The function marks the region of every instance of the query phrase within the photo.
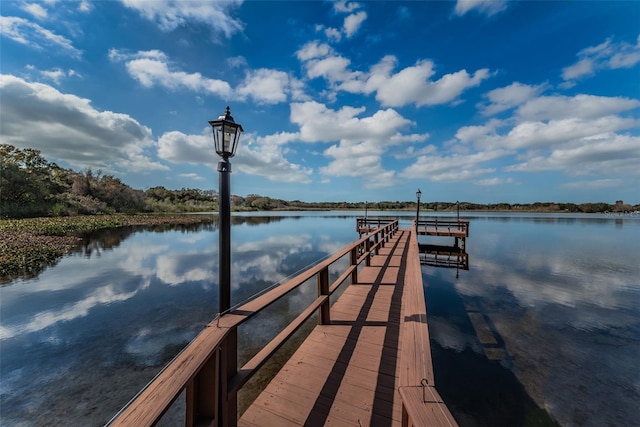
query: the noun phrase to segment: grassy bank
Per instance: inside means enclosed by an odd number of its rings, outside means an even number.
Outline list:
[[[81,216],[46,218],[35,218],[11,220],[0,220],[0,234],[3,238],[0,242],[0,283],[5,283],[17,277],[32,277],[38,274],[44,267],[55,264],[63,255],[77,249],[82,241],[80,234],[106,229],[129,226],[182,225],[212,222],[213,217],[209,215],[96,215],[94,216]]]

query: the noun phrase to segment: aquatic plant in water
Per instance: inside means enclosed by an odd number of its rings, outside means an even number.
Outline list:
[[[9,219],[0,220],[0,234],[2,238],[0,242],[0,284],[9,282],[17,278],[31,278],[36,276],[45,268],[56,264],[63,255],[78,249],[82,242],[81,233],[119,227],[170,224],[192,224],[213,222],[213,217],[208,215],[101,215],[97,216],[84,216],[22,219],[13,220]]]

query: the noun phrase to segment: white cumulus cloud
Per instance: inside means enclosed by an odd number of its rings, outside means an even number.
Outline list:
[[[479,69],[471,76],[465,69],[446,75],[434,81],[430,78],[435,74],[433,62],[426,60],[421,60],[414,66],[405,68],[394,74],[388,74],[388,70],[378,69],[383,72],[379,74],[372,73],[368,83],[368,89],[376,89],[376,99],[386,106],[400,106],[411,104],[418,106],[445,104],[457,100],[466,89],[477,86],[491,75],[487,69]]]
[[[168,58],[163,52],[156,50],[142,51],[132,54],[113,49],[109,53],[109,58],[116,62],[124,62],[129,75],[146,87],[160,86],[172,90],[186,89],[192,91],[205,92],[223,97],[229,97],[232,92],[231,87],[226,81],[204,77],[198,72],[189,73],[182,71],[175,70]]]
[[[498,88],[491,91],[483,96],[490,102],[479,105],[483,115],[490,116],[518,106],[535,97],[542,93],[547,86],[543,85],[532,86],[515,82],[505,87]]]
[[[235,91],[241,99],[251,98],[259,103],[272,104],[286,102],[291,96],[295,101],[304,97],[302,86],[302,82],[282,71],[264,68],[255,70],[248,71],[244,81]]]
[[[423,177],[435,180],[461,178],[455,171],[461,171],[477,179],[476,183],[482,185],[493,185],[517,182],[508,178],[492,176],[481,177],[482,172],[492,173],[492,167],[488,160],[501,158],[501,172],[529,172],[558,171],[571,176],[580,175],[600,175],[608,173],[638,176],[640,172],[636,165],[640,163],[640,139],[632,134],[623,134],[640,127],[640,120],[633,117],[633,111],[640,108],[640,100],[621,97],[608,97],[580,94],[573,96],[537,96],[544,86],[529,86],[515,83],[504,88],[496,89],[485,96],[491,103],[478,106],[482,112],[487,113],[503,111],[515,107],[511,117],[501,120],[493,118],[481,125],[464,126],[458,129],[454,139],[448,143],[456,154],[446,157],[421,157],[403,173],[408,177],[417,177],[427,169],[430,175]]]
[[[273,104],[285,102],[289,99],[298,100],[306,99],[303,82],[283,71],[264,68],[246,71],[245,79],[234,89],[227,81],[209,78],[198,72],[187,72],[177,69],[164,52],[158,50],[140,51],[134,53],[122,52],[113,48],[109,53],[109,58],[114,62],[123,62],[130,76],[146,87],[159,86],[173,91],[184,90],[200,93],[206,93],[228,99],[236,97],[243,101],[249,99],[264,104]],[[231,62],[236,66],[246,66],[246,59],[239,57],[234,57]]]
[[[507,8],[507,0],[457,0],[455,8],[455,13],[459,16],[461,16],[472,10],[476,10],[480,13],[483,13],[489,16],[499,13]]]
[[[372,66],[368,72],[352,70],[350,60],[335,53],[328,45],[312,42],[302,47],[297,53],[298,58],[302,61],[309,79],[322,78],[327,80],[334,91],[344,91],[357,94],[375,94],[376,99],[384,106],[399,107],[411,104],[418,106],[446,104],[458,101],[461,94],[466,90],[479,85],[491,75],[488,69],[480,69],[471,74],[464,70],[444,75],[436,80],[431,79],[436,74],[434,62],[427,60],[418,60],[415,65],[394,72],[397,61],[394,55],[388,55]]]
[[[22,8],[25,11],[29,13],[33,16],[38,19],[46,19],[48,15],[47,10],[37,3],[23,3]]]
[[[73,77],[81,77],[76,71],[72,69],[64,70],[60,68],[56,68],[49,70],[38,70],[35,66],[31,65],[27,65],[26,68],[31,71],[36,71],[38,74],[46,79],[53,81],[58,86],[64,78]]]
[[[573,96],[561,96],[559,95],[538,97],[530,99],[525,103],[519,107],[516,114],[520,120],[532,121],[535,120],[555,120],[567,118],[594,119],[619,113],[632,110],[640,106],[640,101],[634,99],[622,97],[610,97],[581,94]]]
[[[264,137],[256,137],[252,135],[244,135],[243,140],[255,141],[250,147],[246,144],[239,144],[237,155],[233,162],[233,167],[243,172],[264,177],[272,181],[309,183],[313,170],[291,162],[284,157],[284,144],[298,139],[297,134],[281,133]],[[191,135],[176,131],[168,132],[162,135],[158,142],[158,156],[174,163],[188,163],[209,165],[213,168],[219,160],[213,146],[213,140],[208,130],[200,135]]]
[[[363,11],[358,12],[350,15],[345,18],[343,26],[345,37],[350,38],[358,31],[360,27],[367,17],[367,13]]]
[[[144,152],[154,145],[151,130],[126,114],[98,110],[92,106],[90,100],[61,92],[51,86],[40,83],[33,83],[12,75],[2,75],[0,82],[0,104],[2,112],[0,119],[0,133],[3,142],[22,148],[34,148],[40,150],[46,158],[62,159],[77,167],[84,168],[88,167],[112,171],[114,167],[129,170],[167,170],[165,165],[152,161]]]
[[[485,166],[484,163],[494,160],[501,157],[506,153],[502,150],[485,151],[469,154],[452,154],[446,155],[438,153],[434,153],[419,156],[414,163],[409,166],[402,171],[401,176],[410,179],[429,179],[433,181],[445,182],[466,181],[479,178],[496,171],[494,167]]]
[[[606,172],[636,176],[640,175],[640,171],[637,166],[640,162],[640,137],[610,133],[606,133],[593,137],[576,139],[561,145],[555,146],[548,152],[535,152],[530,157],[523,161],[507,168],[508,171],[535,172],[553,170],[563,171],[572,176],[599,174]]]
[[[209,26],[215,34],[221,33],[228,38],[234,34],[243,30],[244,24],[238,19],[232,16],[232,11],[242,4],[242,0],[210,1],[154,0],[121,0],[125,6],[137,11],[143,17],[157,24],[162,31],[171,31],[181,26],[186,26],[193,23]]]
[[[339,0],[334,2],[334,10],[337,12],[350,13],[360,8],[362,6],[357,2],[356,2],[345,0]]]
[[[17,17],[0,16],[0,34],[14,41],[34,49],[41,50],[45,50],[58,49],[62,52],[73,57],[81,57],[81,51],[75,48],[70,40],[26,19]]]
[[[410,120],[406,119],[393,109],[379,110],[372,115],[360,117],[366,111],[364,107],[357,108],[345,106],[338,110],[333,110],[318,102],[311,101],[303,103],[295,103],[291,105],[291,121],[300,127],[300,141],[309,142],[335,143],[325,150],[324,154],[332,159],[330,163],[320,169],[320,173],[328,177],[339,176],[364,177],[366,187],[381,187],[394,185],[396,178],[396,172],[383,168],[383,155],[395,146],[422,142],[428,138],[428,134],[403,134],[405,129],[414,125]]]
[[[599,45],[591,46],[581,50],[577,55],[579,59],[573,64],[562,69],[562,77],[565,81],[561,87],[570,87],[576,85],[575,81],[592,75],[601,70],[625,68],[630,68],[640,63],[640,34],[633,44],[624,41],[618,42],[614,42],[612,38],[607,39]]]

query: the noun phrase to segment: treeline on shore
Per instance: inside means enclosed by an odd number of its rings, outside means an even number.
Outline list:
[[[155,187],[144,190],[133,189],[116,177],[87,169],[79,172],[64,168],[45,159],[37,149],[19,149],[9,144],[0,144],[0,216],[6,218],[18,218],[44,216],[64,216],[127,213],[148,213],[202,211],[211,211],[217,208],[217,196],[214,192],[197,189],[168,190],[163,187]]]
[[[494,204],[480,204],[468,202],[445,202],[437,201],[420,203],[421,211],[445,212],[468,211],[557,212],[584,213],[627,212],[640,210],[640,205],[631,205],[619,200],[614,204],[602,203],[586,203],[578,204],[570,203],[540,202],[519,204],[500,203]],[[416,201],[346,202],[314,202],[288,201],[255,195],[250,195],[244,198],[237,196],[233,196],[232,205],[239,210],[344,210],[352,209],[377,211],[396,210],[415,211],[417,207]]]
[[[37,149],[20,149],[8,144],[0,144],[0,216],[4,218],[18,218],[44,216],[61,216],[127,213],[161,213],[218,211],[217,192],[212,190],[188,189],[171,190],[158,186],[143,190],[133,189],[116,177],[87,169],[81,172],[66,169],[46,160]],[[569,203],[539,202],[528,204],[479,204],[467,202],[421,202],[421,211],[514,211],[594,213],[638,211],[640,205],[631,206],[618,199],[615,204],[602,203]],[[416,210],[416,201],[342,202],[304,202],[297,200],[289,201],[253,194],[244,197],[232,195],[232,209],[239,211],[367,209],[372,210]]]

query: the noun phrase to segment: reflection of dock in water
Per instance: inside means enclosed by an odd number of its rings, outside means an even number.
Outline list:
[[[441,268],[445,268],[469,270],[469,255],[464,249],[453,246],[449,246],[425,244],[419,244],[420,260],[421,264]]]
[[[472,301],[465,301],[464,305],[479,342],[482,347],[486,357],[490,360],[504,360],[509,358],[504,341],[497,330],[491,319],[480,310],[476,302]]]

